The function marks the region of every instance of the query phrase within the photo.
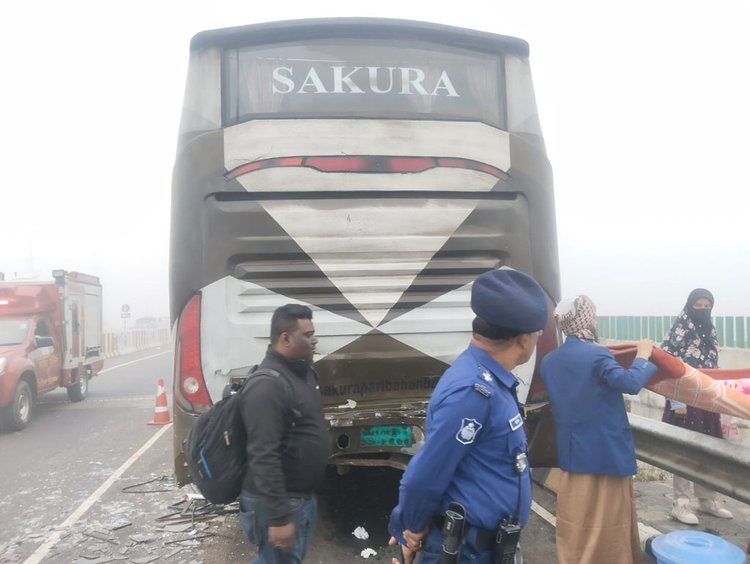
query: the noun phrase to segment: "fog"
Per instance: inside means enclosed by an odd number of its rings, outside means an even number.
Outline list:
[[[529,41],[537,101],[548,153],[554,173],[563,296],[586,293],[598,304],[600,314],[676,315],[692,287],[703,286],[715,292],[717,315],[749,315],[750,241],[748,192],[750,35],[748,10],[743,1],[471,2],[433,4],[397,2],[360,3],[324,1],[305,3],[121,1],[51,2],[4,0],[0,5],[1,114],[0,135],[0,272],[48,278],[53,267],[99,275],[104,286],[106,327],[121,329],[120,307],[129,304],[132,318],[168,316],[167,285],[170,185],[190,38],[200,30],[301,17],[372,16],[425,20],[519,37]]]

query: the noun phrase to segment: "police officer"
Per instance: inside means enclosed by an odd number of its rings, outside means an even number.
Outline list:
[[[517,379],[509,371],[530,360],[548,317],[546,293],[534,279],[520,271],[504,268],[481,274],[472,285],[471,306],[475,315],[471,343],[443,375],[433,393],[427,411],[425,443],[409,464],[401,480],[398,506],[393,510],[388,528],[391,535],[390,545],[399,544],[406,564],[413,561],[418,551],[422,552],[420,564],[436,563],[440,558],[444,543],[442,531],[446,511],[451,503],[457,503],[465,509],[465,528],[461,536],[460,563],[487,564],[499,561],[496,543],[500,524],[516,524],[516,531],[525,524],[529,515],[531,500],[531,486],[526,456],[527,444],[516,394]]]

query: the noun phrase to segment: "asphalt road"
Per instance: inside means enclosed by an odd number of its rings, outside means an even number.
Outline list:
[[[29,425],[25,430],[15,433],[0,432],[0,522],[0,561],[21,561],[35,551],[37,547],[145,443],[157,432],[158,428],[146,424],[153,416],[158,378],[170,381],[171,353],[165,347],[107,361],[103,373],[91,380],[88,398],[79,403],[68,402],[66,391],[62,389],[40,396]],[[158,458],[168,459],[169,441],[163,440],[159,446]],[[69,539],[73,527],[63,532]],[[67,561],[60,558],[51,561]]]
[[[390,559],[397,554],[394,548],[388,547],[387,524],[390,512],[396,503],[400,471],[386,469],[354,468],[345,476],[339,476],[331,469],[319,494],[320,517],[314,540],[305,562],[309,564],[357,563],[370,561],[390,563]],[[236,516],[226,517],[224,532],[232,538],[216,537],[205,540],[200,553],[204,564],[217,564],[227,562],[249,562],[255,551],[245,539],[239,527]],[[524,530],[523,550],[526,564],[554,563],[555,559],[554,548],[554,528],[535,513]],[[354,533],[359,527],[368,533],[368,539],[357,538]],[[364,558],[364,551],[375,551],[375,555]]]
[[[162,377],[170,390],[171,353],[162,348],[107,361],[104,372],[91,382],[89,398],[78,404],[69,403],[64,389],[41,397],[30,426],[20,433],[0,433],[0,564],[12,562],[38,562],[103,564],[107,562],[206,564],[249,562],[255,552],[239,529],[236,505],[219,508],[194,500],[192,487],[178,488],[173,484],[171,426],[147,426],[153,418],[157,380]],[[389,562],[394,550],[387,547],[386,524],[397,495],[400,472],[389,469],[355,468],[342,477],[331,468],[319,494],[320,517],[313,545],[306,561],[311,564],[353,563],[366,561]],[[671,486],[667,481],[636,484],[636,502],[641,520],[663,532],[680,528],[669,517]],[[554,527],[535,512],[521,535],[526,564],[555,563]],[[702,516],[701,529],[718,534],[744,547],[750,527],[750,506],[726,500],[736,517],[731,521]],[[554,494],[535,486],[534,499],[538,507],[554,514]],[[353,533],[360,526],[369,538],[357,538]],[[377,554],[362,556],[366,549]]]
[[[165,348],[107,361],[104,372],[92,381],[88,398],[80,403],[70,403],[63,389],[40,397],[30,427],[19,433],[0,433],[0,534],[0,562],[82,562],[98,564],[111,561],[197,563],[248,562],[255,553],[239,529],[236,506],[204,508],[200,502],[191,500],[192,488],[175,488],[171,465],[171,425],[157,427],[146,425],[153,418],[157,380],[162,377],[170,390],[171,356]],[[308,561],[330,564],[372,560],[383,561],[395,551],[387,547],[386,523],[391,509],[395,505],[400,472],[389,469],[353,468],[346,476],[339,476],[332,468],[320,492],[320,520]],[[548,526],[544,551],[554,544],[552,528]],[[359,526],[369,534],[367,539],[356,538],[352,532]],[[363,559],[362,551],[369,548],[378,554]],[[525,550],[533,550],[536,543],[528,542]]]

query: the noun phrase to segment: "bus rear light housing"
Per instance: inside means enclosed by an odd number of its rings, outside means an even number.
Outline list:
[[[469,159],[457,158],[432,157],[394,156],[364,155],[348,155],[344,156],[334,156],[284,157],[265,159],[238,166],[225,174],[224,178],[228,181],[249,173],[265,169],[280,168],[310,168],[321,172],[334,173],[418,173],[433,169],[446,168],[454,168],[479,171],[493,176],[501,180],[507,181],[510,177],[506,172],[488,164]]]
[[[200,329],[201,297],[199,293],[191,298],[183,309],[179,319],[176,344],[175,383],[175,402],[188,411],[193,412],[202,412],[207,410],[211,404],[203,375],[200,348]]]

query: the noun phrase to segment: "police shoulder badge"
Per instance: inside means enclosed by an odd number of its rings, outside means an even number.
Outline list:
[[[468,418],[463,418],[460,428],[456,435],[456,440],[463,444],[469,444],[473,442],[482,426],[479,422],[474,419]]]

